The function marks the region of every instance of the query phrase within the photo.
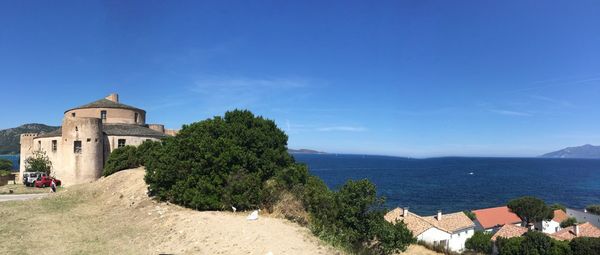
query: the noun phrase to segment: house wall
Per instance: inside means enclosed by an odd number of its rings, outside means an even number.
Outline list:
[[[533,226],[537,229],[535,230],[541,231],[544,233],[551,234],[561,230],[560,225],[560,223],[553,220],[549,221],[544,221],[533,224],[535,225]]]
[[[62,124],[62,140],[60,148],[60,167],[54,170],[56,177],[60,179],[65,186],[93,181],[101,177],[104,162],[102,157],[103,153],[103,137],[101,120],[97,118],[65,117]],[[77,153],[74,150],[74,145],[76,141],[81,141],[81,152]]]
[[[474,232],[474,228],[469,228],[467,229],[455,232],[451,234],[449,243],[448,248],[453,251],[458,252],[462,252],[465,248],[465,243],[467,239],[473,236]]]
[[[450,234],[437,228],[432,227],[417,236],[417,240],[426,242],[433,245],[439,242],[444,241],[448,241],[450,238]]]
[[[567,207],[566,212],[569,217],[574,217],[576,218],[578,222],[588,222],[597,227],[600,228],[600,215],[597,215],[581,211],[568,208]]]
[[[42,138],[38,138],[34,139],[34,146],[36,150],[41,150],[45,152],[48,159],[52,162],[51,175],[56,176],[56,169],[62,169],[62,141],[61,137],[44,137]],[[57,147],[56,151],[52,151],[52,141],[57,141]]]
[[[73,117],[72,114],[75,113],[75,117],[92,118],[101,118],[101,111],[107,111],[105,123],[126,124],[132,124],[145,125],[145,112],[142,110],[125,109],[117,108],[85,108],[83,109],[75,109],[65,112],[64,117]],[[138,117],[137,122],[135,119],[135,113],[138,113]]]

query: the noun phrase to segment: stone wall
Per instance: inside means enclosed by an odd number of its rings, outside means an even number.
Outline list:
[[[25,171],[25,160],[32,155],[34,150],[35,150],[33,141],[36,136],[37,138],[37,133],[25,133],[20,135],[20,163],[19,174],[17,179],[17,183],[22,183],[22,179],[21,176],[23,176],[23,172]]]
[[[148,140],[155,141],[160,141],[160,139],[154,138],[145,137],[133,136],[109,136],[107,137],[108,145],[108,149],[109,153],[113,151],[114,149],[118,148],[118,140],[120,139],[124,139],[125,141],[125,145],[138,146],[142,144],[143,142]],[[107,153],[106,158],[108,158],[108,154]]]
[[[132,124],[145,125],[145,112],[141,110],[126,109],[116,108],[85,108],[83,109],[75,109],[65,112],[64,117],[73,117],[73,112],[75,115],[75,117],[92,118],[101,118],[101,111],[106,111],[106,119],[105,123],[126,124]],[[135,116],[136,112],[138,115],[136,122]]]
[[[60,168],[55,169],[56,177],[60,179],[65,186],[93,181],[101,177],[104,162],[103,153],[103,141],[102,124],[100,119],[95,118],[65,117],[63,121],[62,130],[62,138],[60,158]],[[76,142],[81,142],[81,150],[76,152],[75,147]]]

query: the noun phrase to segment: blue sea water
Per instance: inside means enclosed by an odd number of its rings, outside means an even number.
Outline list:
[[[13,163],[13,169],[14,171],[18,171],[19,167],[19,159],[20,161],[19,155],[0,155],[0,159],[7,159],[12,161]]]
[[[411,210],[423,215],[432,215],[438,211],[453,212],[505,205],[510,199],[528,195],[538,197],[549,203],[560,203],[572,208],[584,208],[587,204],[600,204],[600,160],[584,159],[505,158],[462,158],[458,157],[419,159],[379,156],[319,154],[294,154],[296,160],[307,164],[312,173],[322,178],[330,188],[338,188],[349,179],[356,180],[366,178],[375,184],[379,194],[386,197],[386,206],[390,208],[398,206],[409,206]]]

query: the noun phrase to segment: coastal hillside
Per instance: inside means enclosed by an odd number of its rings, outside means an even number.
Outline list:
[[[542,155],[539,157],[546,158],[583,158],[596,159],[600,159],[600,146],[596,146],[588,144],[574,147],[570,147],[560,150]]]
[[[315,151],[317,150],[303,149],[288,149],[288,152],[292,154],[326,154],[325,152]]]
[[[0,155],[13,154],[19,154],[20,147],[19,142],[21,134],[26,133],[45,133],[53,131],[60,127],[54,126],[49,126],[44,124],[34,123],[30,124],[25,124],[18,127],[0,130]]]

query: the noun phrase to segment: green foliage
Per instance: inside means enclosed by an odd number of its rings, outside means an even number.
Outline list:
[[[586,207],[587,212],[598,215],[600,215],[600,205],[596,204],[597,205],[590,205]]]
[[[584,237],[578,237],[573,239],[572,239],[569,245],[573,254],[580,255],[595,255],[600,254],[600,238]]]
[[[225,113],[224,117],[216,117],[184,126],[177,136],[165,139],[160,143],[145,145],[152,148],[142,154],[148,157],[143,161],[147,170],[145,179],[149,186],[149,192],[157,198],[199,210],[224,210],[234,206],[241,210],[264,208],[268,210],[279,200],[281,194],[292,194],[300,200],[308,213],[310,229],[319,237],[352,252],[386,254],[405,250],[409,244],[415,241],[404,223],[391,224],[383,219],[384,211],[380,209],[383,199],[376,196],[375,185],[366,180],[348,182],[337,192],[331,191],[322,180],[309,174],[308,169],[305,165],[297,164],[287,151],[287,135],[277,127],[273,121],[257,117],[248,111],[235,110]]]
[[[138,158],[136,154],[136,147],[132,146],[123,146],[125,147],[118,148],[112,151],[104,167],[103,172],[103,176],[108,176],[114,173],[122,170],[134,168],[139,167],[139,162]]]
[[[522,243],[524,239],[523,237],[519,237],[507,238],[500,237],[496,240],[496,244],[498,249],[498,254],[501,255],[521,255],[521,243]]]
[[[476,216],[473,212],[466,210],[462,212],[468,217],[468,218],[472,220],[476,220]]]
[[[469,250],[478,252],[488,254],[492,252],[492,243],[491,238],[493,235],[492,233],[480,231],[476,231],[473,236],[466,240],[465,244],[465,248]]]
[[[570,217],[566,219],[560,223],[560,227],[563,228],[569,227],[570,226],[574,226],[577,222],[576,218],[572,217]]]
[[[0,176],[7,176],[11,174],[11,171],[4,170],[0,170]]]
[[[550,204],[550,209],[554,211],[555,210],[561,210],[565,212],[566,212],[566,208],[565,206],[561,204],[556,203],[551,205]]]
[[[153,160],[157,157],[156,150],[162,146],[162,143],[158,141],[146,140],[148,141],[145,141],[140,145],[136,148],[136,156],[138,160],[138,164],[142,166],[146,166],[147,165],[149,161]]]
[[[5,159],[0,159],[0,170],[11,171],[13,167],[13,162],[11,160]]]
[[[509,201],[508,206],[512,212],[514,212],[519,217],[528,225],[531,223],[538,222],[544,220],[549,220],[553,218],[553,211],[541,200],[534,197],[526,196]]]
[[[43,172],[49,175],[52,169],[52,163],[49,158],[44,151],[40,150],[36,151],[34,151],[32,156],[28,157],[25,161],[25,171],[30,172]]]

